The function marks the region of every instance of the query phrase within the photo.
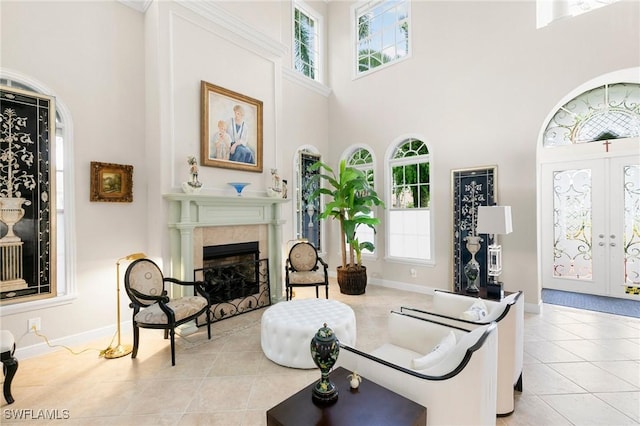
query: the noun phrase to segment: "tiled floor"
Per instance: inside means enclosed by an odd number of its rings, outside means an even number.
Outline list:
[[[319,377],[317,370],[296,370],[275,365],[263,355],[260,346],[260,319],[264,309],[216,323],[213,327],[214,339],[207,341],[205,328],[193,335],[178,339],[177,366],[171,367],[168,341],[163,340],[161,331],[142,330],[140,351],[136,360],[127,357],[107,361],[98,357],[98,351],[109,345],[107,340],[88,345],[96,349],[75,356],[64,349],[36,358],[22,360],[13,387],[15,403],[9,406],[3,401],[1,423],[5,425],[26,423],[14,420],[14,415],[70,417],[66,421],[52,420],[55,424],[102,425],[265,425],[265,411]],[[544,304],[542,315],[525,314],[524,392],[517,394],[515,414],[497,420],[497,425],[623,425],[640,424],[640,320]],[[402,305],[428,307],[430,300],[428,296],[369,285],[364,296],[341,295],[333,282],[329,295],[352,306],[357,316],[358,346],[365,350],[372,349],[385,340],[386,314]],[[298,290],[297,298],[314,297],[310,291]],[[125,334],[122,341],[131,342],[130,334]],[[48,424],[46,420],[39,419],[36,424]]]

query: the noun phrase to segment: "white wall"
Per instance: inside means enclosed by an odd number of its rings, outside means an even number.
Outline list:
[[[2,328],[11,330],[22,347],[43,342],[32,334],[26,335],[28,318],[41,317],[42,331],[51,339],[72,336],[103,327],[114,330],[116,310],[116,260],[130,253],[147,250],[147,231],[143,225],[147,214],[146,179],[147,165],[144,154],[144,74],[143,15],[115,2],[1,2],[1,11],[2,67],[32,78],[50,88],[67,106],[73,118],[75,183],[76,281],[78,297],[71,304],[6,316],[7,308],[3,307]],[[89,202],[90,161],[134,165],[133,203]],[[127,303],[123,300],[122,306],[128,314]]]
[[[424,288],[447,288],[452,281],[450,169],[498,164],[498,201],[513,206],[515,233],[503,238],[505,270],[502,277],[508,289],[525,289],[528,304],[538,302],[535,227],[535,143],[542,121],[564,95],[587,80],[610,71],[639,65],[638,2],[622,2],[536,31],[534,2],[413,2],[412,35],[415,41],[412,59],[357,80],[351,80],[350,2],[310,2],[314,9],[325,14],[331,55],[326,79],[333,91],[329,96],[286,75],[283,69],[291,67],[291,7],[289,2],[193,2],[214,12],[204,16],[171,1],[154,2],[144,15],[112,0],[96,2],[1,2],[1,66],[31,76],[51,88],[68,105],[75,124],[76,210],[78,299],[71,304],[22,314],[2,315],[2,327],[13,331],[23,347],[40,342],[32,336],[23,336],[28,318],[42,317],[43,331],[51,338],[67,338],[97,329],[114,327],[115,259],[132,252],[144,251],[161,263],[169,259],[165,193],[176,190],[187,177],[186,156],[200,153],[200,79],[264,101],[264,170],[262,174],[200,166],[200,178],[208,191],[233,194],[226,182],[240,180],[253,183],[245,191],[250,195],[263,195],[270,178],[269,169],[277,166],[283,179],[293,180],[292,162],[298,146],[313,145],[332,163],[350,143],[365,143],[375,149],[379,174],[388,145],[401,134],[422,133],[433,152],[433,195],[436,226],[436,266],[419,268],[417,279],[410,278],[408,265],[379,261],[368,265],[381,283],[401,282]],[[134,165],[134,202],[130,204],[92,203],[88,201],[90,160]],[[293,236],[293,209],[291,203],[283,208],[285,242]],[[330,265],[337,265],[337,248],[328,248]],[[128,320],[130,312],[123,300],[123,317]]]
[[[639,2],[620,2],[566,21],[558,22],[536,31],[536,10],[534,1],[490,2],[413,1],[411,7],[411,33],[414,54],[408,60],[358,79],[353,80],[349,23],[351,2],[330,2],[329,9],[331,58],[330,79],[333,95],[330,99],[329,158],[336,163],[346,144],[363,143],[371,145],[377,154],[377,172],[382,176],[384,155],[391,142],[402,134],[415,133],[424,135],[432,156],[432,205],[435,223],[435,267],[417,267],[417,278],[411,278],[409,271],[414,265],[379,261],[368,264],[370,271],[378,275],[381,282],[399,281],[425,287],[451,288],[452,282],[452,200],[450,179],[451,169],[491,165],[498,165],[498,203],[513,206],[514,233],[502,237],[504,270],[501,278],[507,290],[524,290],[527,304],[539,304],[539,293],[536,252],[536,142],[544,119],[562,96],[586,81],[604,73],[640,64]],[[334,250],[330,263],[335,265],[338,261]],[[377,247],[384,251],[384,241],[379,238]],[[378,235],[385,235],[383,225]]]

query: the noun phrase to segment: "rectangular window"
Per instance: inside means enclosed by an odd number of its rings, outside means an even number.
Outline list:
[[[421,260],[422,261],[431,259],[430,228],[430,210],[424,209],[413,209],[401,210],[393,209],[389,211],[389,256],[392,257]]]
[[[383,0],[366,4],[354,9],[354,28],[356,44],[356,69],[358,75],[365,73],[383,65],[393,63],[409,56],[409,8],[410,2],[406,0]]]
[[[311,9],[301,3],[297,2],[294,7],[293,22],[294,66],[295,70],[316,81],[320,81],[320,77],[319,68],[320,64],[319,31],[319,19],[316,14],[312,13]]]

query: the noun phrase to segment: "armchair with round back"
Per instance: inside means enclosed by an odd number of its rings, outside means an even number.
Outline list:
[[[129,265],[125,274],[125,289],[131,301],[130,306],[133,310],[133,334],[134,340],[132,354],[132,358],[136,358],[139,344],[139,328],[163,329],[165,339],[170,337],[171,343],[171,357],[172,365],[175,366],[175,327],[193,320],[204,314],[206,318],[208,336],[211,340],[211,302],[202,282],[190,282],[164,277],[160,269],[152,260],[144,258],[136,260]],[[167,284],[175,284],[192,288],[194,295],[171,299],[168,295]]]
[[[311,243],[305,242],[298,242],[292,246],[287,259],[285,271],[286,299],[291,300],[293,296],[293,287],[316,287],[316,298],[319,297],[318,287],[324,285],[325,287],[325,296],[328,300],[328,279],[327,264],[318,254],[316,249]]]

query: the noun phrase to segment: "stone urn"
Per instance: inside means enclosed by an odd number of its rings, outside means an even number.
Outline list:
[[[22,240],[13,232],[14,225],[20,221],[24,216],[25,212],[22,206],[24,204],[29,205],[30,203],[24,198],[16,198],[12,197],[10,198],[0,198],[0,221],[6,224],[8,229],[7,234],[0,239],[1,242],[19,242]]]

